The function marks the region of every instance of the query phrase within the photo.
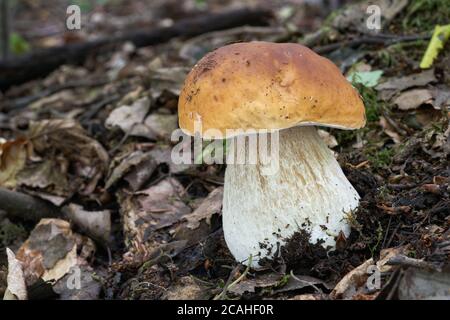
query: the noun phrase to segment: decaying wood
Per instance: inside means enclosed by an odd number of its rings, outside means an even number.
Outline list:
[[[168,27],[155,28],[151,30],[129,32],[122,35],[81,43],[76,43],[64,46],[51,48],[34,52],[18,58],[4,61],[0,61],[0,90],[4,90],[12,85],[20,84],[35,78],[43,77],[61,65],[66,64],[78,64],[83,62],[89,55],[114,49],[115,45],[125,42],[131,42],[137,47],[141,47],[158,44],[166,42],[175,37],[192,37],[208,32],[227,29],[244,25],[266,25],[271,15],[270,11],[262,9],[249,9],[245,8],[225,12],[205,15],[181,20]]]

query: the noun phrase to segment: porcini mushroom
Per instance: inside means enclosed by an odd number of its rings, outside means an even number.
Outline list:
[[[365,111],[363,103],[356,91],[332,62],[301,45],[288,43],[249,42],[227,45],[208,54],[200,60],[187,77],[179,99],[179,126],[186,134],[195,135],[194,124],[196,119],[201,121],[201,135],[208,139],[208,129],[217,129],[227,138],[227,129],[279,129],[279,171],[273,175],[263,175],[260,166],[252,164],[235,164],[226,166],[223,205],[223,229],[226,242],[231,252],[237,260],[246,263],[251,254],[254,268],[258,266],[262,258],[273,258],[279,250],[297,231],[304,230],[309,234],[309,241],[314,244],[318,242],[325,248],[334,248],[337,235],[342,231],[346,237],[351,232],[346,216],[357,208],[360,196],[347,179],[331,151],[319,136],[314,126],[323,126],[351,130],[365,126]]]

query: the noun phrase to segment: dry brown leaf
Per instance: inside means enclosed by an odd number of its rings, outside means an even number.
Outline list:
[[[5,187],[12,188],[16,187],[17,181],[17,177],[18,173],[22,170],[25,165],[27,156],[26,143],[26,139],[20,138],[15,140],[2,143],[0,143],[0,185]]]
[[[69,184],[67,177],[67,163],[62,159],[46,159],[40,162],[30,163],[18,174],[17,180],[18,180],[17,184],[22,187],[30,188],[35,191],[37,196],[48,200],[57,205],[60,205],[65,199],[69,195],[76,191],[76,186]]]
[[[149,71],[149,75],[151,83],[152,91],[152,98],[156,99],[161,95],[164,90],[168,90],[177,95],[179,95],[186,76],[190,70],[190,68],[182,67],[171,67],[167,68],[161,67],[163,68],[151,68]]]
[[[191,229],[195,229],[199,227],[201,221],[205,221],[207,224],[211,224],[211,219],[214,214],[219,214],[222,208],[223,192],[223,187],[218,187],[211,192],[208,196],[194,212],[190,214],[185,217],[188,222],[187,227]]]
[[[261,288],[274,287],[279,283],[283,276],[282,274],[270,273],[264,274],[256,275],[256,277],[243,280],[228,289],[228,292],[232,293],[235,295],[240,296],[246,293],[254,293],[257,288]]]
[[[105,123],[106,128],[110,128],[119,127],[123,132],[131,136],[138,136],[154,140],[163,138],[164,139],[169,140],[172,132],[178,128],[178,115],[154,113],[148,115],[150,108],[150,100],[146,97],[134,101],[136,102],[130,105],[125,105],[115,109],[111,112]]]
[[[133,191],[137,191],[143,184],[153,173],[156,168],[157,164],[150,153],[146,153],[140,150],[138,150],[131,153],[119,160],[121,162],[116,166],[115,166],[108,178],[105,186],[108,190],[110,188],[122,179],[124,179],[128,182],[131,187]]]
[[[112,111],[108,117],[105,122],[105,127],[110,128],[119,127],[122,131],[130,135],[144,136],[144,137],[148,136],[152,134],[148,129],[143,123],[145,118],[150,110],[150,100],[146,97],[134,101],[131,105],[125,105],[117,108]]]
[[[392,125],[387,121],[385,117],[381,116],[380,115],[379,122],[380,126],[383,128],[383,132],[387,134],[388,136],[392,138],[392,140],[396,143],[400,143],[402,139],[400,135],[396,132]]]
[[[450,300],[450,272],[446,272],[428,271],[415,268],[408,268],[405,272],[399,283],[398,292],[399,299],[404,300]]]
[[[172,160],[172,147],[165,145],[158,145],[149,152],[158,165],[160,164],[164,164],[168,165],[171,173],[173,174],[177,174],[188,171],[195,168],[196,164],[175,164]],[[190,140],[186,140],[186,141],[182,143],[188,143],[190,149]]]
[[[163,295],[163,299],[168,300],[201,300],[210,298],[210,294],[203,288],[190,276],[186,276],[177,280],[175,284],[170,287],[167,292]]]
[[[431,90],[427,89],[414,89],[401,93],[398,97],[394,99],[394,103],[397,105],[400,110],[406,110],[417,109],[420,105],[425,104],[432,104],[433,100],[433,94]]]
[[[62,175],[70,174],[77,180],[71,180],[71,186],[75,188],[81,194],[88,195],[92,193],[96,186],[98,181],[106,172],[109,161],[109,155],[100,143],[87,135],[86,131],[74,120],[62,119],[52,119],[31,123],[28,135],[31,144],[35,153],[43,158],[50,158],[58,164],[53,167],[54,170],[59,170]],[[64,195],[69,196],[72,190],[64,190]],[[68,172],[69,168],[73,171]],[[25,183],[24,178],[21,182]]]
[[[201,203],[198,208],[194,210],[191,214],[185,216],[186,222],[180,225],[176,230],[175,235],[175,239],[182,239],[187,241],[191,245],[200,241],[209,235],[217,226],[212,223],[212,218],[220,216],[222,207],[223,191],[223,187],[220,187],[213,190]]]
[[[367,291],[366,284],[369,274],[367,273],[368,267],[374,265],[373,259],[369,259],[362,264],[351,271],[343,277],[335,287],[330,295],[334,299],[351,299],[358,294],[365,294]]]
[[[131,195],[123,193],[120,196],[121,211],[124,218],[124,229],[128,240],[143,243],[152,236],[154,231],[171,226],[181,220],[183,216],[191,212],[191,209],[181,200],[181,196],[184,190],[183,186],[174,178],[167,178],[163,180],[147,189]]]
[[[17,260],[13,252],[8,248],[6,249],[8,260],[8,265],[7,288],[5,294],[5,299],[11,300],[9,299],[27,300],[27,291],[23,269],[21,264],[19,260]]]
[[[397,93],[406,89],[415,87],[419,87],[424,86],[430,83],[436,82],[437,80],[434,74],[434,69],[430,69],[422,72],[402,77],[393,77],[388,79],[384,82],[375,87],[380,93],[382,100],[388,100],[394,96]]]
[[[87,256],[83,256],[86,252],[85,244],[82,237],[73,233],[68,222],[60,219],[42,219],[32,231],[29,237],[17,252],[17,259],[23,264],[25,277],[27,285],[32,285],[40,278],[47,280],[57,281],[66,275],[72,267],[85,263]],[[92,246],[91,242],[87,241],[86,244]],[[81,252],[79,257],[77,252]]]

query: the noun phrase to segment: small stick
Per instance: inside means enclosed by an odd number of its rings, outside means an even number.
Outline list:
[[[405,42],[421,40],[427,40],[431,38],[430,34],[425,35],[413,35],[393,37],[391,38],[372,36],[366,36],[359,38],[350,40],[346,40],[326,45],[313,48],[314,51],[319,54],[326,54],[343,47],[356,47],[364,44],[375,45],[391,45],[400,42]]]
[[[252,257],[250,254],[248,265],[244,272],[240,275],[240,277],[230,284],[232,277],[236,274],[237,270],[238,269],[233,270],[233,271],[224,287],[223,291],[212,300],[222,300],[226,298],[226,294],[229,290],[231,288],[237,284],[245,278],[249,271],[252,263]]]

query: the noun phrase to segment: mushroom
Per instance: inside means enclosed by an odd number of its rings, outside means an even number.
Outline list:
[[[279,168],[277,174],[265,175],[262,171],[262,166],[253,164],[228,164],[225,173],[223,204],[223,229],[226,242],[231,252],[238,261],[248,264],[251,255],[252,267],[258,267],[262,258],[275,258],[280,252],[280,248],[297,232],[304,230],[309,236],[309,242],[313,244],[320,243],[324,248],[333,249],[338,235],[342,232],[348,238],[350,231],[347,215],[357,208],[360,197],[343,173],[332,152],[319,136],[314,125],[351,130],[365,126],[365,110],[360,96],[332,62],[301,45],[288,43],[249,42],[228,45],[211,52],[201,59],[187,76],[179,100],[179,127],[189,135],[199,134],[204,138],[213,138],[208,132],[213,128],[227,138],[227,129],[270,129],[279,130]],[[201,119],[201,132],[195,132],[195,119]]]

